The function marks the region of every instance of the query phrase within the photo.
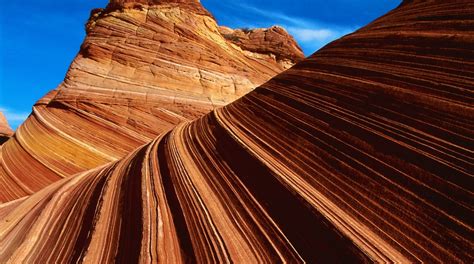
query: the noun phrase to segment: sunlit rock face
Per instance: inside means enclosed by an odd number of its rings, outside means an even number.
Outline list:
[[[285,68],[290,68],[294,63],[302,60],[301,51],[299,46],[292,37],[291,38],[285,29],[278,26],[274,26],[270,28],[248,29],[238,29],[234,30],[227,27],[222,26],[218,28],[220,32],[225,38],[241,48],[250,56],[254,56],[257,58],[261,58],[264,56],[269,56],[274,58]]]
[[[0,168],[0,188],[9,190],[0,192],[0,201],[4,202],[30,194],[61,178],[116,160],[165,131],[184,121],[195,119],[240,97],[303,58],[301,50],[289,34],[282,32],[268,41],[260,41],[257,45],[268,46],[251,52],[226,39],[219,31],[219,27],[210,13],[197,1],[112,1],[107,8],[93,10],[86,26],[87,35],[62,84],[36,103],[31,116],[18,130],[15,137],[4,145],[1,151]],[[272,46],[277,42],[282,44],[276,49]]]
[[[357,263],[361,262],[394,263],[472,263],[474,259],[472,248],[472,158],[474,131],[472,124],[474,113],[472,105],[474,25],[474,4],[470,1],[410,1],[358,31],[332,43],[312,56],[233,103],[194,121],[181,124],[118,161],[59,181],[30,196],[0,206],[0,262],[46,263],[51,262],[196,263]]]
[[[0,112],[0,145],[4,143],[10,137],[13,135],[13,131],[10,127],[7,121],[7,120],[2,112]]]
[[[138,5],[136,4],[145,5],[155,5],[169,3],[190,4],[195,5],[193,4],[198,4],[201,2],[198,0],[110,0],[109,3],[109,7],[112,6],[117,6],[121,7],[129,5]]]

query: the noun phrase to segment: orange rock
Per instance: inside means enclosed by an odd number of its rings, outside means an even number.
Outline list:
[[[1,111],[0,114],[0,145],[4,143],[10,137],[13,135],[13,131],[10,127],[5,117]]]
[[[165,131],[184,121],[197,118],[240,97],[303,58],[301,51],[291,36],[281,30],[272,35],[271,41],[261,41],[252,45],[269,46],[258,49],[250,49],[236,45],[222,35],[215,20],[198,1],[111,1],[107,8],[93,10],[86,26],[87,35],[62,84],[35,104],[32,115],[20,128],[15,137],[4,145],[0,164],[4,169],[0,171],[0,187],[15,190],[9,193],[1,192],[0,201],[6,201],[30,194],[61,178],[116,160]]]
[[[373,263],[473,263],[472,237],[473,171],[473,125],[472,88],[474,72],[474,6],[471,0],[461,1],[409,1],[363,28],[326,46],[313,55],[236,101],[191,122],[182,123],[116,161],[53,183],[31,196],[0,205],[0,263]],[[108,132],[93,125],[89,130],[90,135]],[[45,138],[34,137],[40,143],[50,135],[45,132]],[[42,175],[39,170],[31,180]]]
[[[284,28],[278,26],[274,26],[267,29],[263,28],[257,29],[239,29],[233,30],[227,27],[219,27],[219,30],[225,38],[251,54],[253,53],[258,55],[267,54],[271,56],[275,56],[276,60],[281,62],[281,64],[287,63],[287,68],[291,67],[296,62],[303,60],[303,54],[301,49],[295,41],[287,32]]]

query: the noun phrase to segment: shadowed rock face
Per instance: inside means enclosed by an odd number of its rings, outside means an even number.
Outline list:
[[[314,55],[235,102],[194,121],[181,124],[119,161],[61,180],[28,197],[0,206],[0,261],[49,262],[163,262],[167,263],[198,262],[274,263],[283,260],[290,262],[326,263],[381,262],[472,263],[472,206],[473,202],[472,159],[474,132],[472,98],[474,50],[474,4],[470,1],[415,1],[405,4],[362,29],[327,46]]]
[[[5,144],[0,158],[0,188],[10,190],[0,192],[0,201],[12,200],[32,193],[59,179],[121,158],[137,147],[148,142],[161,133],[184,121],[197,118],[217,107],[224,105],[240,97],[304,57],[291,36],[283,32],[270,41],[260,41],[259,45],[270,46],[257,51],[245,50],[223,37],[215,20],[197,1],[112,1],[107,8],[94,10],[86,26],[87,36],[77,56],[72,63],[63,83],[56,89],[37,102],[30,117],[18,130],[15,138]],[[279,49],[272,48],[276,38],[281,38]],[[287,42],[291,49],[286,48]]]
[[[0,145],[4,143],[10,137],[13,135],[13,132],[8,123],[5,117],[1,111],[0,114]]]

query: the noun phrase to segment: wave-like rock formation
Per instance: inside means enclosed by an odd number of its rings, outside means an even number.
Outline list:
[[[107,8],[94,10],[86,26],[87,36],[78,55],[72,63],[63,83],[43,98],[34,106],[32,115],[18,130],[15,137],[5,144],[0,155],[0,202],[16,199],[35,192],[57,180],[96,167],[123,157],[131,151],[181,122],[195,119],[222,105],[235,100],[303,58],[303,53],[291,36],[283,30],[253,44],[261,49],[250,51],[227,39],[219,32],[219,27],[214,19],[198,1],[111,1]]]
[[[0,261],[41,263],[64,262],[178,263],[183,262],[215,263],[220,262],[253,263],[297,262],[322,263],[383,262],[473,263],[473,162],[474,114],[472,88],[474,84],[474,4],[470,1],[406,1],[398,8],[360,30],[328,45],[314,55],[240,99],[193,122],[183,123],[119,161],[61,180],[30,196],[0,206]]]
[[[4,143],[6,141],[13,135],[13,131],[10,127],[7,120],[2,112],[0,112],[0,145]]]

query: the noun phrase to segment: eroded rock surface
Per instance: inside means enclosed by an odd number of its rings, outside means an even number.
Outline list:
[[[473,263],[474,257],[472,247],[472,206],[473,202],[472,159],[474,137],[472,95],[474,69],[474,4],[470,1],[409,1],[366,27],[327,46],[314,55],[235,102],[194,121],[181,124],[119,161],[57,182],[29,197],[0,206],[0,261],[39,263],[55,262],[194,263],[368,263]]]
[[[61,85],[36,103],[30,118],[17,130],[16,137],[3,145],[0,162],[0,201],[12,200],[34,192],[61,178],[116,160],[165,131],[184,121],[197,118],[240,97],[303,58],[303,54],[289,34],[281,33],[270,41],[259,43],[270,47],[252,51],[246,50],[228,40],[220,33],[218,25],[210,13],[197,1],[135,1],[113,1],[104,9],[94,9],[86,26],[87,36]],[[283,38],[277,49],[272,47],[278,37]]]
[[[256,56],[260,59],[263,54],[274,58],[285,68],[291,67],[296,62],[303,60],[301,48],[287,32],[284,28],[278,26],[274,26],[270,28],[248,29],[229,29],[231,28],[221,26],[219,30],[225,38],[241,48],[251,56]]]

